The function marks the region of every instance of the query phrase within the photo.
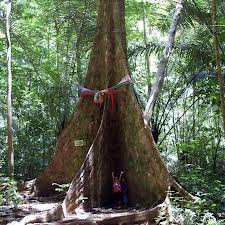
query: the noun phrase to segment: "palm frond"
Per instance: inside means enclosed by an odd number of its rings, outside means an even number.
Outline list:
[[[141,55],[151,55],[152,53],[159,54],[164,48],[164,44],[162,43],[153,42],[149,42],[145,44],[135,43],[132,44],[132,45],[128,47],[128,57],[131,58],[136,58]]]

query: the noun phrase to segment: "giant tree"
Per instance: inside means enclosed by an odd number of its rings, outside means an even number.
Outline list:
[[[73,213],[80,203],[80,199],[85,199],[84,208],[90,208],[110,205],[111,201],[111,171],[125,171],[130,189],[129,190],[129,195],[131,206],[137,206],[152,207],[165,200],[171,179],[167,169],[161,158],[159,153],[154,143],[149,127],[145,125],[141,111],[137,102],[131,86],[122,87],[116,90],[110,87],[112,87],[129,74],[126,50],[125,27],[124,17],[125,11],[125,0],[100,0],[96,34],[90,60],[89,67],[85,82],[86,87],[97,91],[91,91],[95,96],[104,95],[105,101],[101,104],[93,105],[93,95],[85,95],[80,101],[73,116],[59,137],[55,154],[52,162],[43,174],[38,177],[36,181],[36,187],[42,194],[49,191],[52,182],[63,181],[68,181],[74,177],[63,203],[45,215],[39,216],[27,216],[20,222],[24,223],[46,221],[59,219],[64,217],[69,213]]]

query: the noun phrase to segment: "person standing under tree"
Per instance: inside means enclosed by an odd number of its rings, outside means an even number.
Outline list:
[[[113,171],[112,174],[112,190],[114,205],[117,208],[121,208],[122,196],[121,197],[122,192],[121,183],[121,178],[123,174],[123,172],[121,172],[119,178],[113,174],[115,173]]]
[[[122,177],[121,182],[122,196],[122,202],[124,207],[127,207],[128,205],[128,185],[125,177]]]

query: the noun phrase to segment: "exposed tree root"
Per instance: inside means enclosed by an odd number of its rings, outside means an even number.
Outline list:
[[[146,210],[137,210],[136,212],[132,211],[120,212],[116,212],[114,216],[108,214],[103,212],[99,217],[93,216],[90,215],[87,219],[82,219],[75,217],[71,216],[64,219],[65,215],[63,212],[62,204],[58,206],[54,209],[44,214],[40,215],[32,215],[25,217],[21,222],[14,222],[10,225],[17,224],[23,225],[33,223],[49,225],[57,225],[61,224],[70,225],[83,224],[87,225],[92,224],[106,225],[113,224],[141,224],[148,221],[148,224],[170,224],[171,220],[168,219],[169,215],[168,216],[169,211],[167,201],[166,199],[164,202],[158,205],[153,208]],[[47,222],[52,221],[51,224]]]
[[[36,190],[35,183],[36,179],[32,179],[34,180],[26,181],[27,182],[21,181],[17,182],[17,186],[18,190],[24,197],[29,199],[34,197],[36,194]]]
[[[163,201],[159,200],[158,202],[163,202],[159,204],[156,202],[154,207],[146,210],[138,210],[134,211],[134,209],[129,209],[125,212],[123,209],[122,214],[119,210],[109,214],[109,212],[104,213],[104,210],[96,213],[91,211],[82,213],[87,213],[88,218],[82,220],[79,216],[79,212],[77,215],[74,211],[69,214],[66,209],[65,205],[65,201],[54,208],[48,212],[43,213],[38,215],[30,215],[25,217],[19,222],[13,222],[9,225],[23,225],[37,223],[35,224],[56,225],[63,225],[61,224],[70,225],[82,224],[87,225],[92,224],[107,225],[116,224],[114,225],[131,224],[139,224],[158,225],[162,225],[177,224],[175,220],[172,215],[169,197],[167,196]],[[80,204],[77,200],[77,208]]]
[[[47,212],[39,214],[29,215],[25,217],[20,221],[19,222],[15,221],[14,221],[9,224],[14,225],[18,224],[21,225],[25,225],[31,223],[41,223],[53,221],[61,220],[66,217],[63,211],[63,204],[60,204],[51,210]]]
[[[196,197],[192,195],[181,186],[170,174],[170,178],[171,186],[183,197],[188,201],[196,201],[197,199]]]

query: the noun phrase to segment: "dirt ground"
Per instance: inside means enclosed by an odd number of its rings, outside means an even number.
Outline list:
[[[81,209],[77,209],[75,214],[68,217],[60,221],[49,223],[41,223],[44,224],[50,224],[54,225],[59,224],[66,224],[70,225],[74,224],[111,224],[112,220],[114,224],[119,224],[120,217],[124,219],[130,216],[142,216],[141,214],[146,211],[129,208],[124,209],[102,208],[94,208],[91,212],[86,212]],[[28,202],[24,204],[19,205],[16,207],[4,206],[0,206],[0,225],[5,225],[11,222],[16,221],[20,221],[23,217],[27,215],[40,213],[45,212],[55,207],[55,206],[60,203],[56,202],[40,202],[36,200]],[[154,223],[138,223],[141,224],[156,224]],[[129,223],[123,223],[126,224],[131,224]]]

